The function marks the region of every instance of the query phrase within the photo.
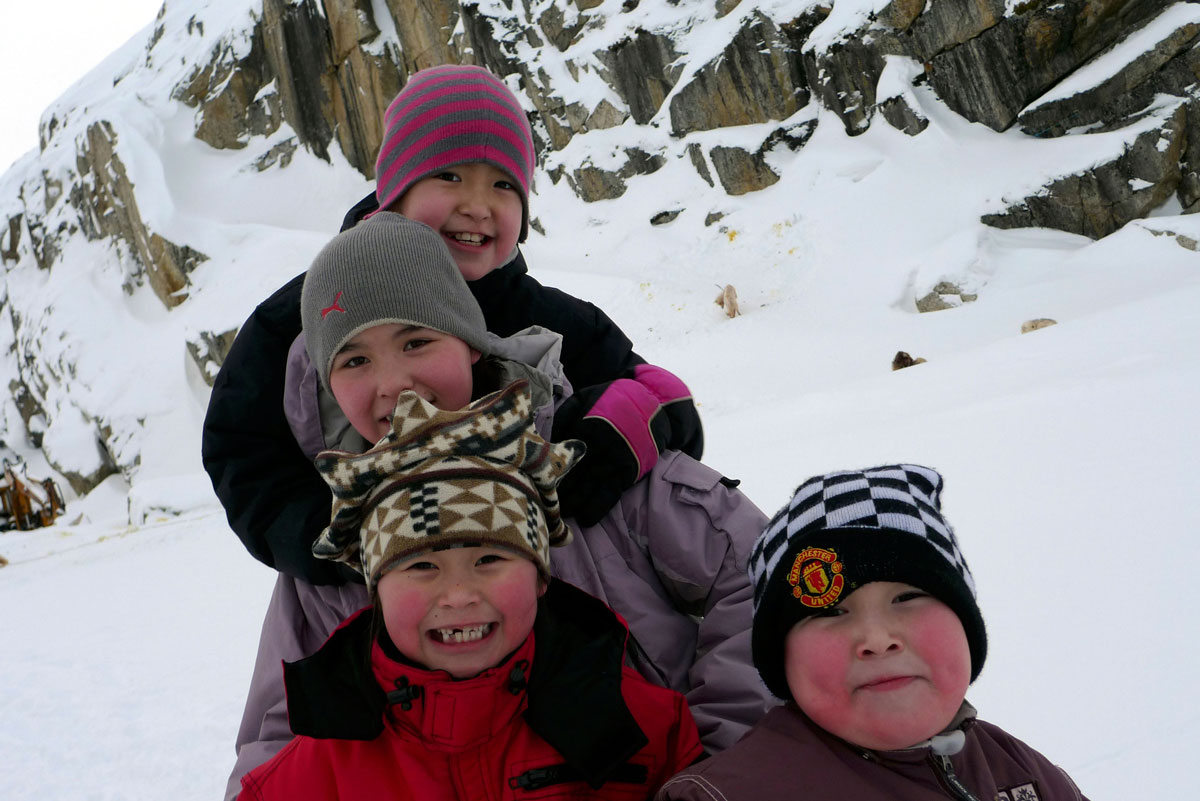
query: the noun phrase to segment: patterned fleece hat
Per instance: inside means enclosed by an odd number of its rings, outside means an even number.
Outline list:
[[[483,67],[462,65],[445,65],[416,71],[385,112],[385,133],[376,164],[377,196],[380,210],[389,208],[416,181],[455,165],[476,162],[488,163],[510,176],[519,188],[523,210],[519,241],[524,243],[528,230],[528,197],[536,158],[529,120],[514,95],[503,82]]]
[[[428,226],[391,212],[382,212],[337,235],[320,251],[306,274],[301,297],[301,321],[310,358],[327,390],[334,357],[350,338],[377,324],[396,323],[432,329],[457,337],[485,355],[490,352],[485,319],[442,238]]]
[[[919,588],[945,603],[958,615],[966,634],[972,661],[972,682],[978,676],[986,657],[987,643],[984,623],[975,598],[975,583],[949,524],[942,515],[939,502],[944,480],[935,470],[910,463],[820,475],[803,482],[788,503],[772,518],[750,553],[749,574],[754,590],[752,645],[753,661],[768,689],[783,700],[791,699],[784,668],[785,637],[795,623],[838,602],[863,585],[877,580],[905,583]]]
[[[392,431],[375,446],[362,454],[327,451],[317,455],[316,466],[334,493],[331,522],[312,546],[315,556],[347,563],[362,570],[372,592],[381,576],[400,560],[447,546],[466,543],[497,546],[515,550],[535,563],[543,579],[549,581],[549,547],[570,543],[571,533],[560,514],[556,485],[586,450],[582,441],[574,440],[550,444],[536,433],[529,384],[522,379],[457,411],[440,411],[413,392],[401,393],[392,421]]]

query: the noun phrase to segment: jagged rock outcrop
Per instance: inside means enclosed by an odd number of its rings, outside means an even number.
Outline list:
[[[188,354],[205,383],[211,386],[232,345],[237,333],[237,329],[231,329],[220,333],[208,331],[197,332],[186,344]]]
[[[129,270],[126,277],[125,291],[131,292],[144,278],[167,308],[178,305],[184,299],[188,273],[208,257],[185,245],[178,245],[151,231],[142,220],[134,187],[116,150],[116,134],[111,125],[102,121],[88,126],[84,140],[78,142],[76,161],[79,179],[70,192],[70,202],[77,212],[77,218],[88,240],[107,238],[129,250]]]
[[[1022,111],[1017,120],[1022,130],[1034,136],[1062,136],[1072,129],[1097,128],[1110,130],[1128,124],[1143,115],[1159,93],[1183,97],[1200,72],[1200,8],[1187,18],[1182,15],[1162,15],[1130,32],[1150,37],[1148,49],[1143,45],[1124,53],[1116,50],[1104,55],[1111,66],[1102,72],[1094,85],[1082,85],[1079,92],[1041,100]],[[1176,26],[1170,16],[1178,16],[1183,23]]]
[[[876,107],[875,89],[887,55],[910,57],[925,65],[927,82],[951,109],[972,121],[981,122],[998,131],[1008,128],[1023,108],[1064,77],[1161,10],[1161,0],[1064,0],[1052,3],[1034,1],[1017,4],[1009,14],[1006,0],[964,0],[960,2],[922,2],[918,0],[894,0],[870,24],[846,37],[808,49],[804,57],[814,93],[841,117],[849,133],[865,131]]]
[[[1131,220],[1143,217],[1163,204],[1179,187],[1182,175],[1182,156],[1188,143],[1189,121],[1189,104],[1178,100],[1174,109],[1161,126],[1155,126],[1137,136],[1118,157],[1084,172],[1057,179],[1039,193],[1025,199],[1002,213],[985,215],[983,221],[998,228],[1047,227],[1098,238],[1110,234]]]
[[[1067,169],[1045,168],[982,218],[993,227],[1044,226],[1099,238],[1175,199],[1189,213],[1200,208],[1200,4],[1143,0],[893,0],[868,17],[833,13],[835,4],[808,5],[799,13],[781,3],[744,0],[659,4],[573,0],[264,0],[218,31],[204,12],[165,4],[145,49],[113,82],[142,67],[170,76],[155,89],[191,111],[191,136],[227,156],[243,153],[238,169],[254,175],[281,170],[300,157],[346,162],[370,180],[387,105],[414,70],[449,62],[481,64],[503,78],[525,101],[547,178],[589,202],[637,195],[639,182],[660,170],[694,184],[646,210],[649,223],[668,231],[695,213],[711,226],[729,212],[726,195],[748,196],[779,183],[821,123],[857,136],[881,120],[912,137],[928,136],[933,107],[1029,140],[1109,133],[1105,153]],[[0,217],[0,264],[46,281],[62,268],[71,245],[80,237],[110,260],[107,275],[128,294],[148,285],[161,304],[155,314],[181,315],[207,246],[174,238],[169,181],[141,173],[128,127],[78,106],[48,113],[39,134],[46,163],[25,175]],[[17,364],[2,377],[29,441],[54,440],[55,422],[67,420],[76,440],[95,439],[97,455],[75,464],[54,462],[79,492],[114,472],[135,473],[145,421],[131,413],[121,418],[74,386],[77,355],[65,347],[46,358],[47,343],[62,333],[23,318],[0,297],[0,331]],[[231,319],[181,327],[179,349],[210,382],[232,341]],[[943,285],[922,287],[924,306],[947,307],[970,298]],[[1195,247],[1195,240],[1180,234],[1180,246]]]
[[[671,36],[638,29],[633,35],[596,56],[607,72],[601,73],[625,102],[634,121],[645,125],[654,117],[680,77],[682,70]]]
[[[633,176],[650,174],[661,168],[666,161],[661,154],[650,154],[638,148],[632,148],[624,151],[625,157],[624,163],[617,170],[604,170],[588,162],[567,176],[568,182],[577,195],[586,201],[618,198],[626,192],[625,180]]]
[[[691,132],[785,119],[807,104],[809,95],[803,72],[789,40],[770,19],[754,13],[750,23],[744,26],[718,56],[702,67],[672,98],[670,105],[671,132],[677,137]]]

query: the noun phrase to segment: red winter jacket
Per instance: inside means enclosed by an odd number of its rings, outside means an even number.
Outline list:
[[[682,695],[650,684],[622,664],[625,631],[618,618],[600,602],[569,585],[554,580],[540,605],[533,633],[504,663],[470,679],[455,681],[444,672],[411,667],[389,646],[374,638],[371,609],[361,611],[340,627],[318,653],[286,668],[289,715],[297,735],[275,758],[243,777],[241,799],[421,801],[496,799],[649,799],[667,778],[696,760],[702,751],[695,726]]]

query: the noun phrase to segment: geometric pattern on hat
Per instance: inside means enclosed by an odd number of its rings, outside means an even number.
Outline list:
[[[972,596],[976,595],[975,584],[952,528],[940,512],[940,496],[943,486],[942,476],[930,468],[909,464],[898,464],[857,471],[843,471],[812,477],[799,487],[787,505],[773,517],[751,551],[748,568],[754,591],[754,608],[761,603],[767,582],[795,537],[820,529],[851,528],[883,529],[908,533],[924,539],[936,548],[959,574]]]
[[[572,534],[561,517],[556,485],[584,452],[584,443],[574,440],[551,444],[537,435],[528,381],[520,380],[459,410],[443,412],[412,392],[401,393],[392,420],[392,430],[371,449],[361,454],[327,451],[317,455],[316,466],[334,494],[331,522],[312,546],[316,557],[346,562],[362,571],[372,589],[385,569],[403,557],[454,543],[475,542],[512,548],[530,557],[548,579],[549,547],[568,544]]]

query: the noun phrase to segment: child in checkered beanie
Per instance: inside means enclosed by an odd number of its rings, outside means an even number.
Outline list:
[[[657,800],[756,801],[776,798],[877,800],[958,799],[962,801],[1080,801],[1084,798],[1068,775],[1032,748],[992,724],[979,720],[964,695],[983,667],[988,643],[972,576],[953,531],[941,512],[942,476],[928,467],[900,464],[817,476],[806,481],[769,523],[752,550],[749,570],[755,593],[752,643],[754,663],[768,689],[787,703],[771,712],[731,749],[676,776],[662,788]]]

